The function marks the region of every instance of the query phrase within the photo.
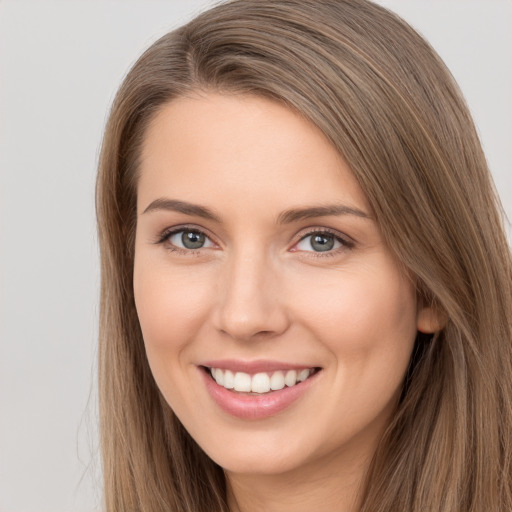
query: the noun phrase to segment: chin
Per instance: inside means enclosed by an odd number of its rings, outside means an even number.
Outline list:
[[[296,460],[291,460],[288,458],[277,458],[273,456],[259,454],[259,456],[241,457],[242,456],[225,457],[221,457],[222,460],[215,461],[228,473],[235,474],[247,474],[263,476],[279,475],[292,471],[301,466],[301,462]]]
[[[251,438],[250,434],[238,443],[234,440],[229,445],[229,449],[227,443],[218,443],[212,450],[203,449],[211,459],[229,473],[261,475],[276,475],[286,473],[307,465],[310,458],[310,455],[305,447],[306,443],[298,443],[297,439],[295,443],[284,443],[280,440],[262,439],[248,444],[247,437]],[[301,444],[300,449],[297,444]]]

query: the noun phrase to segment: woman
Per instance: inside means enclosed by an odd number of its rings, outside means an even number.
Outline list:
[[[453,78],[427,43],[394,14],[365,0],[236,0],[218,6],[154,43],[133,67],[117,94],[105,134],[98,179],[97,200],[102,262],[100,377],[103,466],[107,510],[252,511],[452,511],[511,510],[512,418],[512,266],[498,202],[470,115]]]

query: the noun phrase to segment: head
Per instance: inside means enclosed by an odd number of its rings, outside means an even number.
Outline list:
[[[425,328],[416,323],[397,399],[373,458],[362,500],[364,510],[396,510],[398,505],[411,510],[454,510],[463,503],[493,503],[489,492],[495,472],[478,457],[486,446],[486,459],[503,460],[503,425],[494,404],[503,403],[500,415],[510,418],[510,346],[499,347],[498,340],[510,340],[511,276],[510,255],[502,229],[497,199],[471,118],[455,83],[430,46],[402,21],[384,9],[364,1],[260,1],[240,0],[220,5],[151,45],[130,71],[115,100],[105,134],[98,180],[98,211],[102,260],[102,300],[100,376],[104,463],[108,505],[115,509],[142,502],[141,510],[163,510],[168,503],[191,510],[212,510],[226,505],[223,471],[203,453],[173,414],[157,386],[148,362],[135,302],[133,281],[139,194],[145,147],[151,127],[172,107],[196,97],[255,98],[286,112],[310,126],[346,167],[346,173],[378,229],[422,316]],[[495,375],[508,376],[501,383]]]

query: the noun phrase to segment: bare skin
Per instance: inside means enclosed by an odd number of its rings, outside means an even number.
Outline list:
[[[226,472],[230,507],[233,512],[288,512],[323,511],[356,512],[359,491],[373,453],[395,407],[417,331],[430,332],[436,329],[437,316],[428,308],[418,304],[413,283],[407,278],[384,242],[364,194],[344,161],[317,128],[278,103],[256,97],[200,93],[173,101],[162,108],[149,127],[143,149],[139,184],[134,285],[136,303],[150,366],[160,390],[192,437]],[[227,361],[226,365],[272,363],[313,369],[314,373],[302,385],[300,396],[274,414],[256,418],[228,412],[211,397],[215,388],[208,361]],[[233,392],[218,386],[228,402]]]

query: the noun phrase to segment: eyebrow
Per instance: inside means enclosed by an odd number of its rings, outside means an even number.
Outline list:
[[[187,215],[196,216],[210,220],[215,221],[220,223],[220,217],[214,213],[209,209],[205,207],[182,201],[164,198],[159,198],[150,203],[148,207],[144,210],[143,214],[150,212],[159,210],[180,212]]]
[[[278,224],[283,224],[292,223],[301,220],[312,218],[328,216],[332,216],[351,215],[366,219],[371,219],[371,216],[362,210],[342,204],[332,204],[334,205],[319,206],[300,208],[287,210],[283,212],[278,216],[277,221]]]
[[[276,224],[287,224],[306,219],[328,216],[333,216],[350,215],[366,219],[371,219],[371,216],[365,212],[357,208],[341,204],[333,204],[331,205],[306,207],[286,210],[280,213],[277,218]],[[144,210],[143,214],[160,210],[177,212],[192,216],[196,216],[221,223],[220,217],[210,209],[206,207],[178,200],[163,198],[158,198],[149,204],[149,206]]]

